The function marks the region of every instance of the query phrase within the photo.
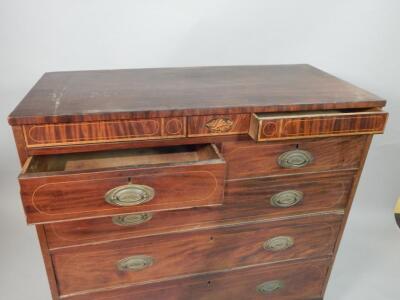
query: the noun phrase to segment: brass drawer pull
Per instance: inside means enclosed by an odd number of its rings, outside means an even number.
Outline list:
[[[144,255],[140,255],[136,256],[132,256],[124,258],[117,262],[117,267],[119,271],[127,272],[128,271],[140,271],[149,267],[153,265],[154,261],[152,257]]]
[[[307,151],[303,150],[299,150],[298,149],[294,150],[288,151],[280,155],[278,159],[278,164],[283,168],[299,168],[304,167],[311,163],[313,161],[313,157],[311,153]]]
[[[304,195],[301,191],[293,190],[289,190],[281,192],[275,194],[270,198],[270,202],[272,206],[277,207],[285,208],[293,206],[297,204],[303,200]]]
[[[151,220],[153,215],[150,213],[140,213],[138,214],[133,214],[117,216],[112,217],[112,221],[115,225],[124,226],[132,226],[141,224],[147,222]]]
[[[148,186],[135,184],[129,184],[114,188],[108,191],[105,195],[105,201],[111,205],[120,206],[133,206],[141,204],[149,201],[153,199],[155,195],[154,189]]]
[[[261,284],[256,287],[258,288],[256,288],[259,293],[264,294],[264,295],[273,293],[284,288],[284,282],[280,280],[271,280],[273,281],[268,281]]]
[[[268,240],[264,243],[263,248],[268,251],[275,252],[282,251],[291,248],[294,244],[294,240],[292,237],[288,236],[278,236]]]

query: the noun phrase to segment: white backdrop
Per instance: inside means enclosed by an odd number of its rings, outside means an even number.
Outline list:
[[[375,137],[331,279],[326,296],[327,300],[355,300],[398,299],[400,276],[400,230],[395,227],[392,211],[396,197],[400,194],[400,136],[399,132],[400,94],[399,72],[400,66],[400,0],[348,0],[344,1],[298,0],[269,1],[265,0],[108,0],[0,0],[0,182],[2,194],[0,212],[0,299],[23,299],[38,300],[51,299],[34,229],[26,226],[19,198],[16,178],[19,167],[11,132],[5,118],[44,72],[67,70],[216,65],[309,63],[386,98],[391,116],[385,135]]]

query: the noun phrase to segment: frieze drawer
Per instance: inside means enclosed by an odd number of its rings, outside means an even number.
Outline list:
[[[166,139],[177,138],[186,136],[186,118],[182,117],[173,117],[171,118],[160,118],[144,119],[124,120],[93,122],[65,123],[24,125],[23,127],[27,147],[31,148],[60,146],[86,144],[114,142],[160,139]]]
[[[253,114],[251,118],[251,123],[249,131],[249,135],[256,141],[268,141],[319,137],[370,134],[378,134],[383,133],[387,118],[387,113],[380,110],[367,110],[355,111],[349,110],[345,111],[335,110],[328,110],[326,111],[315,111]]]

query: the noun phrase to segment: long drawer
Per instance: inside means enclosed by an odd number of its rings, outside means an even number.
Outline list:
[[[255,177],[285,175],[313,172],[320,172],[336,170],[356,169],[360,166],[360,162],[367,138],[367,136],[359,136],[301,140],[280,142],[258,143],[252,141],[230,142],[223,143],[223,155],[228,165],[227,170],[227,179],[239,179]]]
[[[54,223],[44,225],[50,249],[88,243],[101,242],[132,237],[136,237],[200,229],[226,224],[231,224],[259,219],[270,219],[299,215],[339,210],[343,211],[346,206],[351,186],[355,175],[352,171],[343,172],[319,174],[298,175],[286,177],[262,178],[227,182],[224,205],[210,208],[205,207],[190,209],[149,213],[149,212],[73,221]]]
[[[275,262],[286,260],[327,256],[331,255],[338,236],[342,215],[333,214],[326,216],[317,216],[271,223],[258,223],[239,226],[227,226],[202,231],[124,240],[111,243],[63,249],[53,252],[52,257],[61,295],[66,295],[84,291],[115,287],[120,285],[144,283],[150,281],[162,280],[175,277]]]
[[[194,145],[147,149],[135,149],[101,152],[59,155],[37,156],[32,157],[27,161],[19,178],[22,198],[27,218],[29,223],[39,223],[89,217],[148,211],[158,211],[203,206],[218,205],[222,204],[225,172],[225,163],[214,145]]]
[[[264,299],[275,300],[321,300],[324,282],[331,261],[327,259],[318,259],[304,262],[295,262],[282,264],[254,267],[238,270],[196,276],[151,284],[129,286],[124,288],[72,296],[66,299],[73,300],[141,300],[145,299],[158,300],[231,300],[235,299],[246,300],[260,300]]]

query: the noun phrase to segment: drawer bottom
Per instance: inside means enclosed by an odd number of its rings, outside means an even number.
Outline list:
[[[140,300],[146,299],[157,300],[230,300],[234,299],[247,300],[267,299],[272,300],[301,300],[322,299],[322,294],[324,282],[331,259],[317,259],[304,262],[285,263],[245,268],[237,270],[170,280],[165,282],[151,283],[143,285],[137,285],[116,289],[66,297],[71,300],[106,300]]]

